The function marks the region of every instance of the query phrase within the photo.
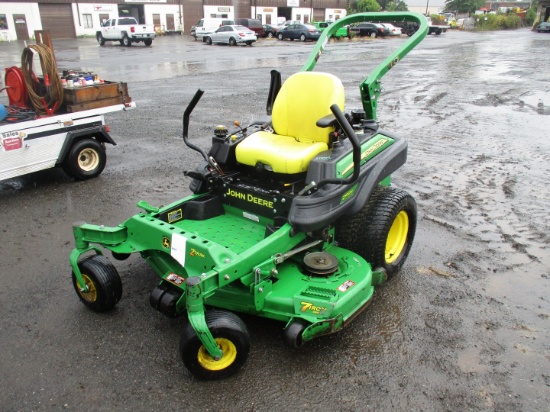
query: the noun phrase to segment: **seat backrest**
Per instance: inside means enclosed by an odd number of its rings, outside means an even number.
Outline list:
[[[328,144],[331,128],[321,128],[316,126],[316,122],[323,117],[332,113],[330,109],[331,105],[336,104],[344,111],[345,95],[344,88],[340,80],[334,75],[327,73],[306,71],[295,73],[284,82],[275,100],[272,113],[272,124],[276,134],[293,137],[302,142],[322,142]]]

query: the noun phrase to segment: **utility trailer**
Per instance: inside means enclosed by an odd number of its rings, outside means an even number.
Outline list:
[[[38,171],[61,166],[66,173],[78,180],[84,180],[96,177],[102,172],[106,164],[106,144],[117,145],[109,133],[109,128],[105,121],[104,114],[135,108],[135,102],[127,102],[108,106],[71,113],[58,114],[36,118],[33,114],[28,120],[16,121],[14,115],[9,113],[4,121],[0,122],[0,181]]]

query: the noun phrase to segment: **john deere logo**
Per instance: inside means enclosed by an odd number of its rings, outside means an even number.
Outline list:
[[[171,247],[170,243],[170,239],[167,237],[163,237],[162,242],[163,247],[167,249],[169,249]]]

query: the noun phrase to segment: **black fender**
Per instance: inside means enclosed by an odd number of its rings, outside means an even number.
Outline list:
[[[88,137],[93,138],[98,141],[102,143],[108,143],[116,146],[116,143],[109,134],[106,130],[105,126],[101,125],[75,131],[68,132],[58,158],[56,165],[61,165],[64,161],[72,146],[75,142],[83,139]]]
[[[343,215],[353,215],[363,208],[375,188],[386,178],[406,163],[408,146],[405,139],[382,130],[378,132],[395,140],[394,144],[363,165],[358,178],[354,183],[342,185],[329,184],[308,195],[297,196],[292,202],[288,220],[297,230],[307,232],[318,230],[334,222]],[[342,201],[347,197],[346,194],[356,185],[353,196],[347,201]],[[313,174],[312,165],[306,180],[310,181]],[[314,179],[318,181],[328,176],[317,175]]]

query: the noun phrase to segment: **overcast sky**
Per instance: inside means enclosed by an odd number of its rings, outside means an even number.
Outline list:
[[[443,7],[445,3],[445,0],[405,0],[405,3],[409,6],[426,6],[427,4],[431,7],[437,7],[435,6]]]

